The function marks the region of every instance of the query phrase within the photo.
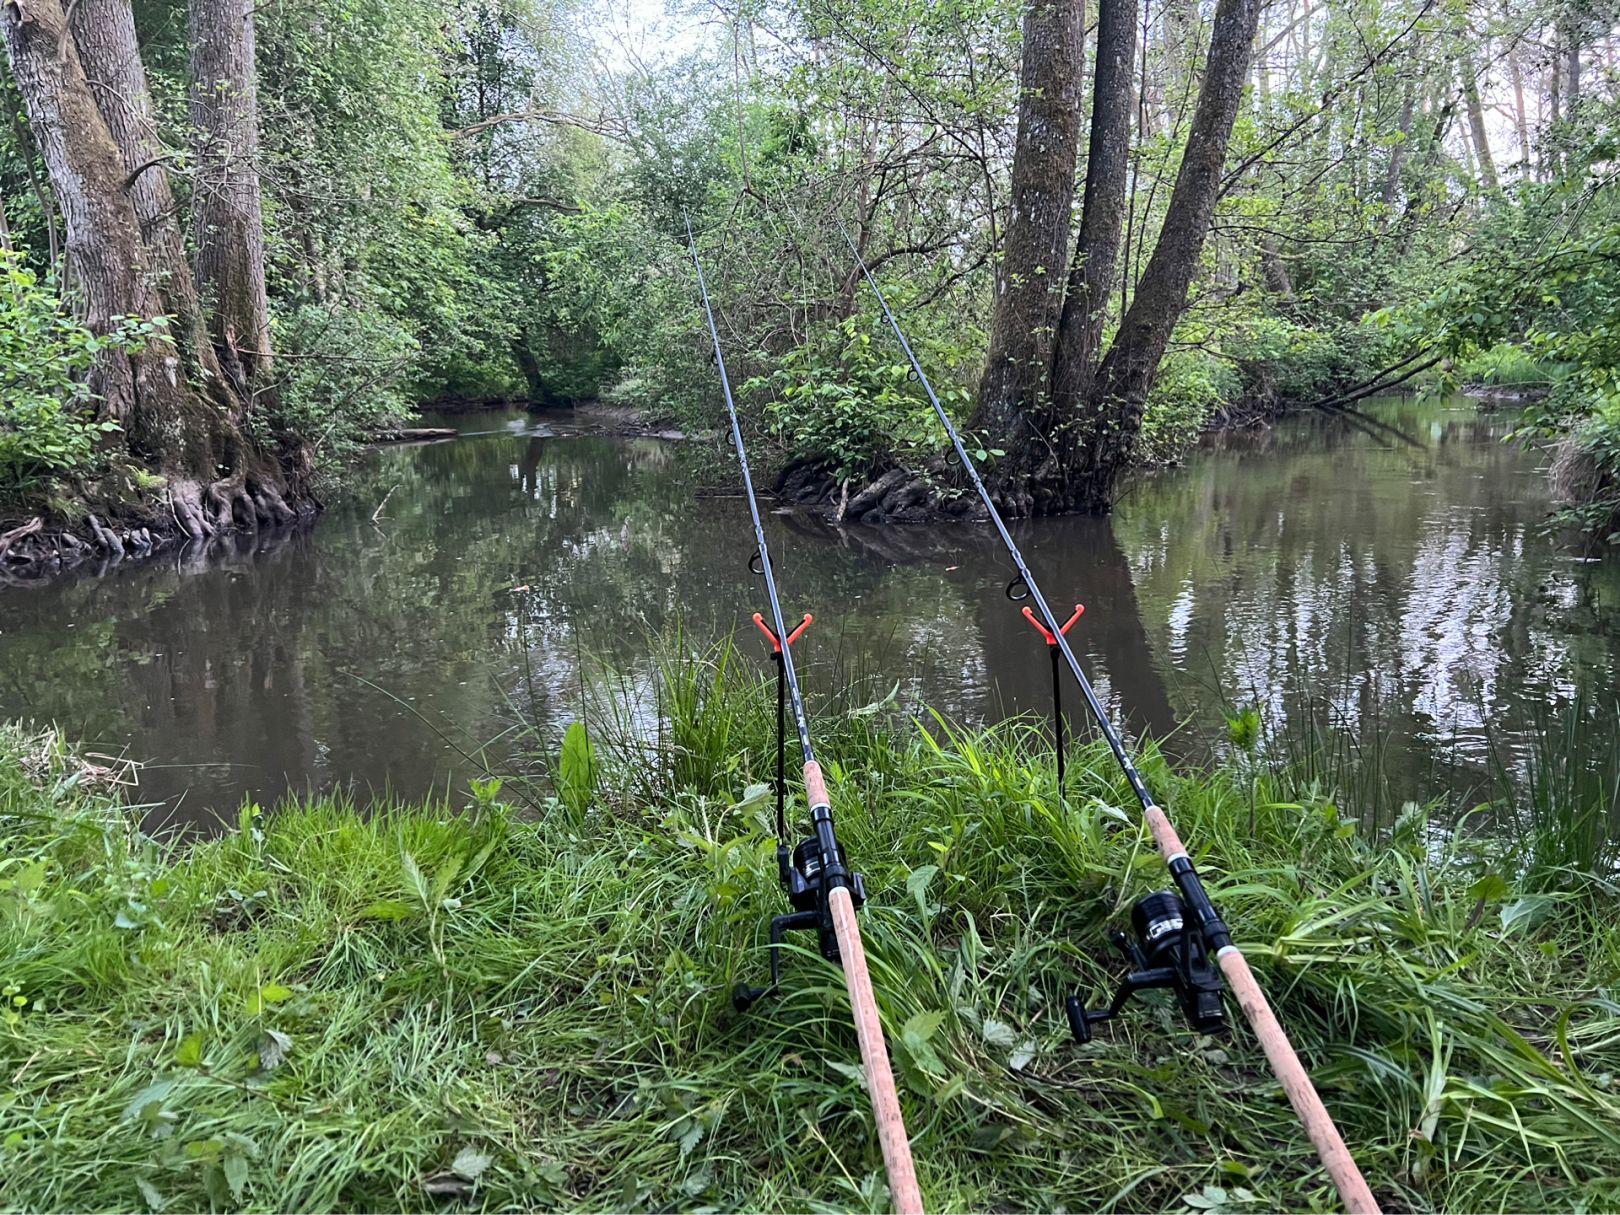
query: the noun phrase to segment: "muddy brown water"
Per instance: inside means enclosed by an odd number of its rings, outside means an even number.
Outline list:
[[[184,553],[49,585],[0,591],[0,714],[53,722],[97,751],[141,759],[138,795],[161,821],[207,824],[243,802],[338,788],[410,798],[465,788],[475,746],[495,769],[531,762],[511,731],[520,720],[555,741],[607,663],[637,679],[651,670],[645,635],[680,622],[694,640],[736,633],[749,655],[761,647],[748,619],[765,601],[746,565],[752,546],[745,504],[735,496],[694,497],[683,444],[585,433],[570,415],[512,412],[424,420],[462,432],[456,441],[375,452],[354,491],[310,530],[223,554]],[[1275,731],[1326,720],[1399,796],[1420,798],[1483,781],[1492,748],[1512,750],[1552,706],[1581,694],[1613,713],[1620,634],[1616,563],[1584,562],[1538,529],[1549,508],[1541,458],[1502,441],[1512,418],[1457,401],[1375,401],[1367,412],[1413,442],[1318,415],[1208,441],[1184,467],[1140,479],[1111,522],[1075,517],[1019,524],[1017,535],[1054,604],[1086,603],[1074,637],[1104,700],[1133,731],[1173,732],[1181,750],[1219,749],[1232,706],[1258,704]],[[1002,592],[1012,571],[987,527],[843,528],[772,514],[767,522],[788,613],[815,612],[816,624],[800,650],[808,687],[852,679],[878,697],[975,721],[1050,706],[1045,648]]]

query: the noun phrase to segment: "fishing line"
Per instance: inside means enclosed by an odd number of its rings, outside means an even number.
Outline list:
[[[1070,996],[1065,1006],[1074,1038],[1089,1042],[1092,1024],[1114,1018],[1132,995],[1147,988],[1172,987],[1194,1027],[1207,1031],[1225,1028],[1221,981],[1210,965],[1211,954],[1235,995],[1347,1209],[1355,1215],[1378,1215],[1378,1205],[1240,950],[1236,946],[1164,810],[1155,801],[1065,636],[1080,612],[1063,624],[1054,614],[857,246],[841,223],[839,229],[952,444],[956,459],[971,481],[1018,572],[1004,591],[1014,602],[1031,601],[1040,619],[1026,606],[1022,613],[1039,629],[1053,655],[1054,673],[1061,653],[1103,737],[1142,808],[1143,815],[1179,892],[1157,891],[1140,900],[1131,912],[1136,941],[1116,932],[1113,941],[1134,964],[1106,1011],[1089,1012],[1078,996]]]

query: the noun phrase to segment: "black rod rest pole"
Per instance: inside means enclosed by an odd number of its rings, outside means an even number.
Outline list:
[[[1060,656],[1055,646],[1049,646],[1052,680],[1053,712],[1053,727],[1056,763],[1056,774],[1058,795],[1060,807],[1064,801],[1065,757],[1066,746],[1064,724],[1061,705],[1061,675]]]

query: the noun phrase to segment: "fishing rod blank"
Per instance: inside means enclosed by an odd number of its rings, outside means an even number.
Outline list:
[[[843,968],[890,1188],[898,1215],[921,1215],[923,1206],[855,912],[866,898],[862,877],[848,869],[836,837],[824,776],[815,757],[791,647],[813,620],[809,613],[791,633],[785,625],[748,459],[704,276],[688,217],[686,223],[689,247],[699,286],[757,542],[749,567],[765,581],[771,616],[769,627],[759,612],[752,619],[771,642],[778,673],[777,854],[779,874],[794,912],[772,918],[770,937],[770,987],[739,986],[733,998],[740,1012],[776,990],[780,983],[780,951],[785,932],[800,929],[817,931],[822,955]],[[803,777],[814,834],[789,852],[785,839],[785,716],[790,705],[803,758]]]
[[[1075,1038],[1089,1042],[1091,1023],[1114,1017],[1134,992],[1149,987],[1174,987],[1194,1025],[1205,1030],[1224,1025],[1220,981],[1207,961],[1212,952],[1344,1203],[1351,1215],[1378,1215],[1379,1207],[1242,953],[1236,946],[1164,810],[1154,800],[1067,639],[1064,625],[1056,618],[857,246],[843,229],[844,238],[952,444],[958,461],[969,477],[1018,572],[1006,590],[1010,599],[1030,598],[1041,619],[1037,623],[1050,646],[1065,659],[1097,726],[1141,806],[1149,829],[1179,891],[1150,893],[1133,908],[1132,919],[1140,944],[1125,941],[1123,946],[1137,968],[1124,982],[1108,1010],[1089,1013],[1078,997],[1069,997],[1067,1012]]]

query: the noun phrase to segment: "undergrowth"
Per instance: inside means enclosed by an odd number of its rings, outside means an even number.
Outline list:
[[[783,993],[741,1017],[729,1004],[733,985],[762,978],[767,917],[783,909],[770,840],[771,693],[712,655],[666,663],[653,732],[629,716],[570,735],[557,795],[517,814],[513,787],[480,782],[464,806],[300,803],[262,814],[252,806],[219,838],[188,843],[154,840],[72,755],[12,729],[0,735],[0,1023],[0,1156],[7,1208],[34,1210],[888,1210],[842,977],[801,943],[791,951]],[[1335,1208],[1333,1192],[1246,1028],[1223,1040],[1194,1035],[1162,1000],[1139,1004],[1083,1049],[1069,1041],[1062,1008],[1068,992],[1102,993],[1118,973],[1100,942],[1133,900],[1166,879],[1103,749],[1077,746],[1060,801],[1043,735],[1027,722],[967,733],[934,719],[890,728],[875,715],[828,711],[817,720],[842,837],[873,894],[861,921],[925,1197],[931,1210],[1306,1210]],[[1620,1010],[1614,1000],[1620,949],[1612,886],[1574,869],[1529,874],[1510,846],[1440,829],[1415,810],[1379,834],[1356,830],[1324,792],[1283,788],[1275,774],[1225,771],[1178,778],[1151,752],[1145,762],[1375,1191],[1389,1210],[1579,1210],[1620,1204]]]

